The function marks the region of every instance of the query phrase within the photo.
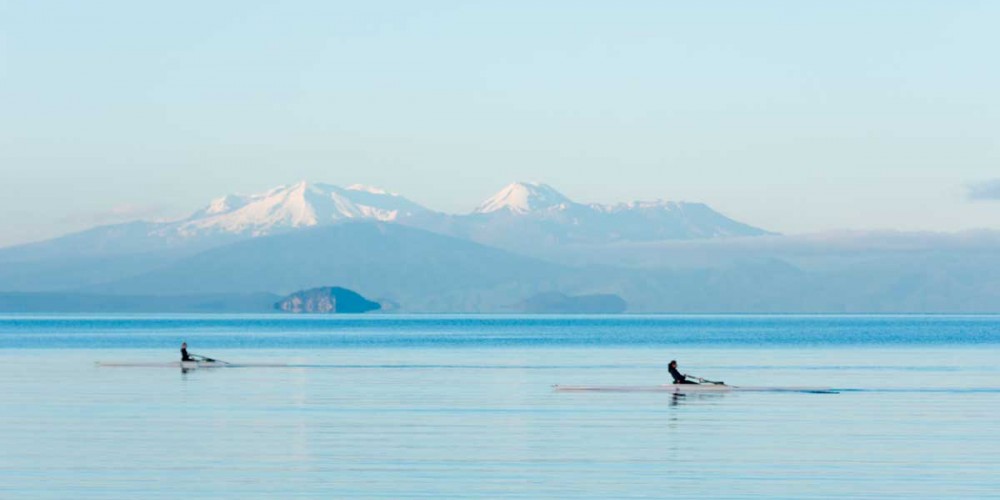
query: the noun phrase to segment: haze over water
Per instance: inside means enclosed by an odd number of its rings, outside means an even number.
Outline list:
[[[613,317],[405,316],[314,318],[263,316],[3,316],[0,325],[0,498],[174,498],[181,494],[233,498],[744,498],[981,498],[997,496],[1000,458],[1000,370],[996,365],[1000,320],[998,316],[619,316]],[[838,394],[740,393],[677,396],[661,393],[558,393],[551,384],[625,385],[648,386],[667,382],[666,361],[679,359],[682,371],[740,386],[829,386],[842,390]],[[174,362],[181,339],[195,352],[242,364],[290,364],[183,371],[164,367],[97,367],[94,362]]]

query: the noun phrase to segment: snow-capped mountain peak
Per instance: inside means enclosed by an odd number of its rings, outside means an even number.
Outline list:
[[[553,188],[546,184],[534,182],[515,182],[505,187],[477,207],[473,212],[482,214],[503,211],[508,211],[515,214],[525,214],[540,210],[572,204],[573,202]]]
[[[382,189],[359,185],[343,188],[332,185],[302,181],[294,184],[276,187],[264,193],[251,195],[228,195],[214,200],[207,206],[180,223],[177,232],[182,236],[188,237],[208,233],[244,234],[258,236],[290,229],[335,223],[348,219],[366,219],[384,221],[392,221],[427,211],[427,209],[400,196]]]

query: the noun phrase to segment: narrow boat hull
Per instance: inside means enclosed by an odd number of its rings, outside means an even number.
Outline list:
[[[206,368],[287,368],[302,367],[302,365],[283,364],[275,363],[240,363],[240,364],[217,361],[212,362],[206,361],[164,362],[101,362],[99,361],[94,364],[99,367],[106,367],[115,368],[119,367],[138,368],[181,368],[185,369]]]
[[[721,384],[665,384],[656,386],[580,386],[558,385],[553,386],[554,390],[562,392],[656,392],[679,393],[714,393],[737,392],[788,392],[811,393],[830,393],[835,392],[832,388],[826,387],[765,387],[733,386]]]
[[[139,362],[135,363],[120,363],[98,362],[95,364],[100,367],[153,367],[176,368],[190,369],[201,368],[214,368],[232,366],[227,363],[223,362],[195,361],[177,361],[179,362],[143,363]]]

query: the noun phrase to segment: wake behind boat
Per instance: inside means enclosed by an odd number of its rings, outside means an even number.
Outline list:
[[[735,386],[723,384],[666,384],[655,386],[595,386],[561,385],[553,385],[554,391],[567,392],[662,392],[683,394],[688,393],[714,393],[737,392],[784,392],[807,393],[838,393],[835,389],[827,387],[791,386]]]
[[[99,361],[94,364],[99,367],[123,367],[146,368],[180,368],[185,369],[208,368],[273,368],[278,367],[282,368],[293,367],[296,365],[284,364],[254,363],[232,363],[216,360],[209,361],[203,360],[195,360],[191,361],[163,362],[105,362]]]

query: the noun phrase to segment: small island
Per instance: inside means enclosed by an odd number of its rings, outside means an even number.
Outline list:
[[[358,293],[342,287],[321,287],[296,292],[286,297],[274,304],[274,308],[287,313],[312,314],[361,313],[382,309],[380,304],[369,300]]]

